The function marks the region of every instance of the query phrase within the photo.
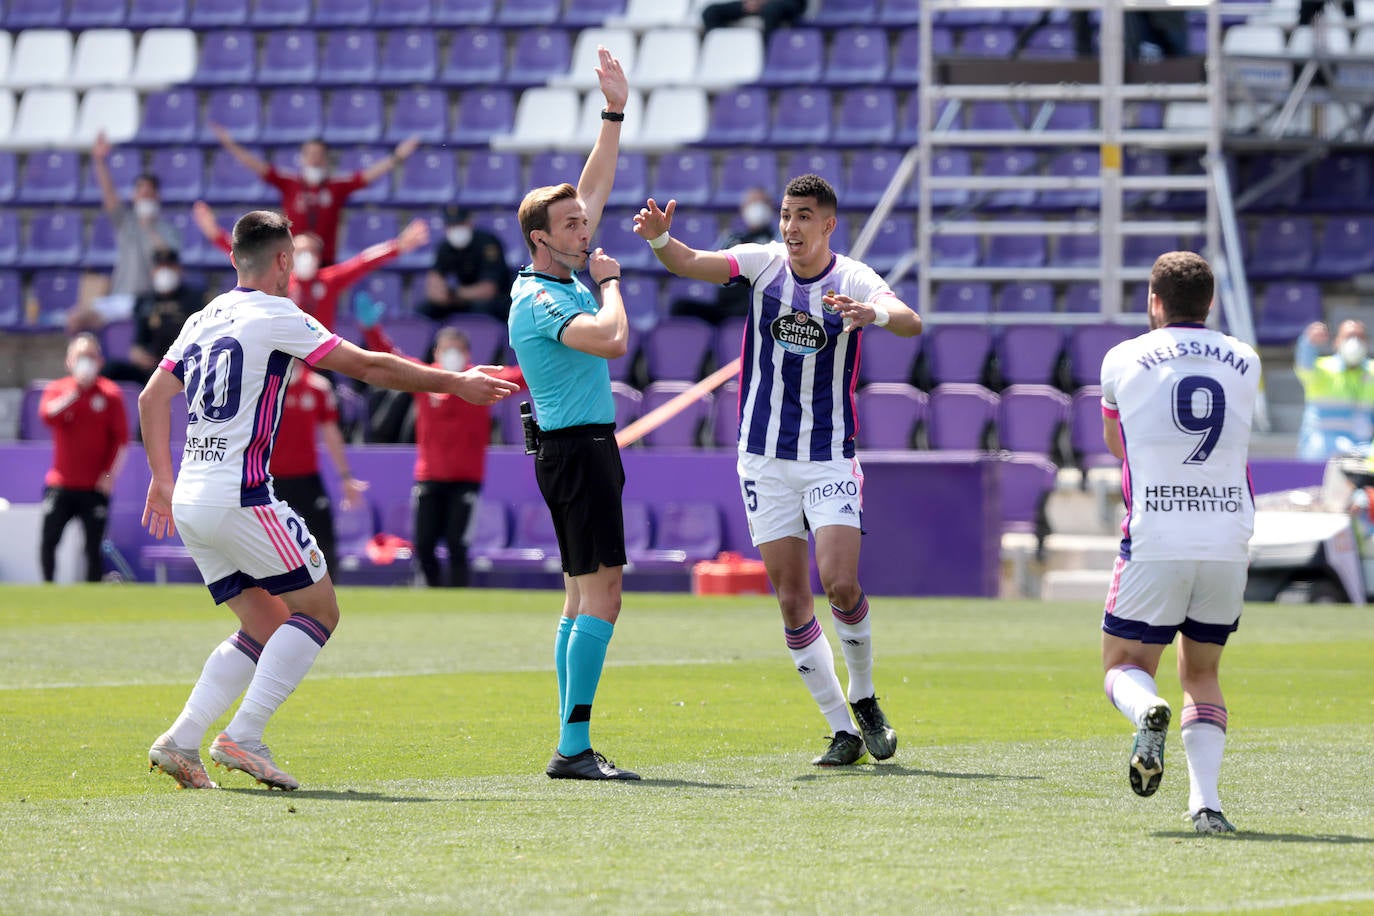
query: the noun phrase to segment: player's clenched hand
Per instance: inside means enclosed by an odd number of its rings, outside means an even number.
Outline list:
[[[471,403],[483,406],[492,404],[517,391],[521,388],[517,383],[496,377],[492,374],[501,371],[503,367],[487,365],[473,367],[458,373],[453,373],[455,380],[449,392]]]
[[[160,540],[166,536],[176,534],[171,505],[173,488],[173,483],[154,479],[149,485],[142,522],[153,537]]]
[[[593,280],[599,285],[601,281],[609,277],[615,277],[620,275],[621,271],[618,261],[606,254],[602,248],[598,247],[591,254],[588,261],[588,271]]]
[[[646,205],[633,218],[633,231],[645,240],[650,241],[669,231],[676,206],[676,199],[670,199],[665,209],[660,209],[653,198],[648,198]]]

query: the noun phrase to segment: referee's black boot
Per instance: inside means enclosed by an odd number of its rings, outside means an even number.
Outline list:
[[[557,751],[545,769],[549,778],[561,779],[608,780],[641,780],[640,776],[633,772],[617,768],[602,755],[589,748],[580,753],[567,758]]]

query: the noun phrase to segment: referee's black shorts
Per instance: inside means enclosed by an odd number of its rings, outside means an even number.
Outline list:
[[[535,460],[536,478],[541,492],[550,511],[560,551],[563,571],[572,577],[594,573],[600,566],[617,567],[627,564],[621,499],[625,478],[613,424],[594,424],[540,432],[540,446]]]

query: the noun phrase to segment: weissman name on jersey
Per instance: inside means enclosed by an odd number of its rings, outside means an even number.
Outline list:
[[[1158,347],[1138,355],[1137,360],[1143,369],[1150,370],[1170,360],[1190,356],[1201,357],[1215,360],[1234,369],[1243,375],[1250,369],[1250,363],[1243,357],[1238,357],[1233,349],[1218,344],[1196,340],[1189,340]]]

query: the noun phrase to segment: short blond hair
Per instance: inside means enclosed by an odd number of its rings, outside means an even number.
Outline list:
[[[518,209],[518,218],[525,242],[532,256],[537,251],[531,236],[534,230],[549,231],[548,210],[553,204],[563,200],[577,199],[577,189],[569,183],[534,188],[526,194]]]

